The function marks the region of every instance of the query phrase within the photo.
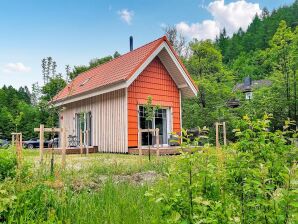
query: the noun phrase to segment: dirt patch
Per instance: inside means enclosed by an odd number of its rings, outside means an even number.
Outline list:
[[[100,190],[103,185],[109,180],[117,184],[122,183],[129,183],[135,185],[139,185],[152,184],[163,177],[161,175],[154,171],[146,171],[148,172],[143,172],[137,173],[130,175],[114,175],[110,176],[106,175],[100,175],[96,177],[91,180],[84,180],[82,179],[76,180],[72,183],[72,187],[74,191],[91,190]]]
[[[138,185],[151,184],[155,182],[156,180],[162,178],[160,177],[162,176],[154,171],[149,171],[145,172],[137,173],[130,175],[116,175],[112,177],[112,179],[115,183],[128,182]]]

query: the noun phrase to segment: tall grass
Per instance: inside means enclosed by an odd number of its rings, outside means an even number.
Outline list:
[[[7,216],[7,223],[94,223],[162,223],[159,206],[149,203],[148,199],[144,196],[148,186],[133,186],[127,183],[115,184],[109,180],[100,191],[95,191],[91,192],[85,191],[79,193],[75,193],[69,189],[63,189],[56,191],[44,185],[40,185],[20,196],[14,209]]]
[[[160,208],[153,203],[150,203],[145,193],[149,188],[146,182],[138,184],[127,179],[119,181],[115,181],[113,177],[129,176],[138,173],[149,171],[153,171],[157,173],[162,173],[169,161],[167,158],[163,158],[159,161],[155,160],[148,162],[147,158],[141,158],[133,156],[121,155],[110,155],[100,154],[80,157],[82,156],[68,156],[68,166],[66,170],[62,172],[59,165],[60,156],[56,156],[55,175],[51,176],[48,162],[46,158],[43,165],[39,165],[37,151],[24,151],[25,163],[31,165],[31,169],[26,171],[22,176],[18,176],[14,179],[7,179],[2,182],[3,189],[10,189],[7,195],[7,199],[14,198],[13,205],[2,209],[0,204],[0,222],[9,223],[162,223]],[[98,181],[102,176],[106,177],[105,181]],[[76,188],[76,184],[84,186],[82,187]]]

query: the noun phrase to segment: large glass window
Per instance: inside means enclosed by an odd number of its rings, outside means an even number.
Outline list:
[[[152,129],[159,128],[159,140],[160,144],[167,144],[168,142],[168,132],[167,115],[168,109],[158,109],[155,113],[155,115],[152,121],[147,121],[146,118],[146,108],[143,106],[139,106],[139,127],[142,129]],[[156,144],[156,136],[153,136],[151,132],[150,133],[146,132],[143,132],[141,136],[142,140],[142,145],[146,146],[148,145],[152,145]]]

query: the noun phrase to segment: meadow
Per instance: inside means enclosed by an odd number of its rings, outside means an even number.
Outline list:
[[[51,152],[46,153],[44,164],[39,164],[39,155],[37,150],[23,150],[23,162],[18,168],[14,148],[0,150],[0,221],[4,223],[254,223],[297,223],[297,209],[298,205],[297,196],[297,160],[298,156],[297,147],[289,143],[290,136],[295,136],[296,132],[286,128],[291,126],[291,122],[286,122],[284,131],[269,132],[270,116],[265,115],[263,119],[251,120],[246,116],[239,128],[234,131],[238,142],[230,143],[227,147],[217,148],[207,144],[203,147],[193,147],[200,138],[191,143],[185,131],[181,148],[181,155],[154,157],[150,162],[146,156],[111,154],[68,155],[66,170],[61,170],[61,156],[54,155],[54,171],[51,172],[50,166]]]

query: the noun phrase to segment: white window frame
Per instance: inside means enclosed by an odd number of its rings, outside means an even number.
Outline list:
[[[172,116],[172,107],[160,107],[160,109],[166,109],[167,123],[167,143],[165,144],[160,144],[161,147],[168,147],[169,145],[169,140],[172,130],[173,125],[172,122],[173,121]],[[139,104],[138,106],[137,104],[137,108],[138,126],[138,131],[140,128],[140,121],[139,112],[140,106],[146,106],[143,104]],[[139,141],[141,137],[141,133],[138,132],[138,141]],[[156,121],[152,122],[152,128],[155,129],[155,122]],[[145,146],[141,145],[142,148],[148,148],[148,146]],[[157,146],[156,144],[152,146],[154,146],[154,147],[158,147]]]

